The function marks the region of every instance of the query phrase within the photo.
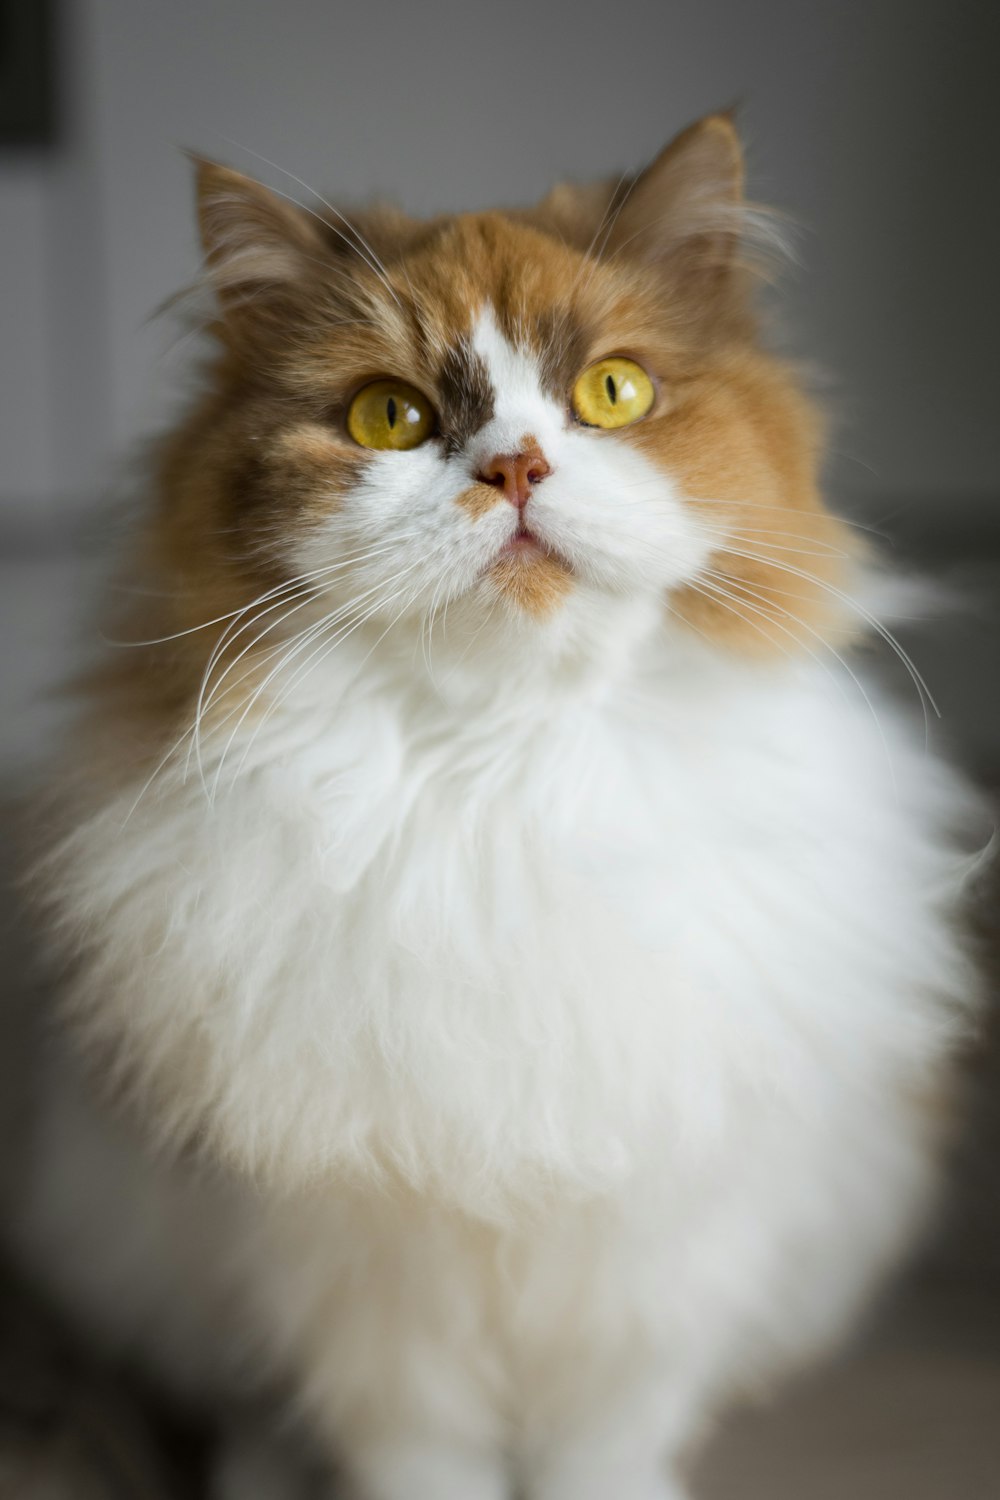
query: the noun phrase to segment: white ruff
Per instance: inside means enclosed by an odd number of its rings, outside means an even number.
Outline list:
[[[286,1183],[381,1163],[475,1211],[553,1180],[589,1193],[630,1174],[645,1152],[691,1160],[718,1147],[749,1106],[825,1123],[845,1103],[891,1110],[887,1079],[905,1084],[935,1062],[967,979],[945,924],[934,920],[956,867],[939,825],[961,802],[941,765],[911,750],[881,705],[892,768],[863,702],[855,713],[816,670],[728,665],[696,645],[635,647],[633,671],[611,682],[600,674],[519,672],[507,688],[494,677],[489,703],[446,702],[408,654],[368,668],[364,686],[348,685],[367,640],[276,712],[254,744],[250,766],[208,805],[197,776],[166,775],[129,816],[134,786],[78,830],[62,855],[62,914],[89,936],[83,1025],[124,1039],[134,1067],[162,1092],[179,1131],[198,1126],[231,1161]]]

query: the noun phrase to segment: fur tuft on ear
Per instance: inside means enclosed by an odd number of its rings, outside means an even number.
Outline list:
[[[664,299],[704,337],[714,330],[749,329],[746,271],[768,280],[774,260],[786,258],[791,250],[780,217],[745,201],[743,155],[737,130],[729,113],[719,111],[684,129],[639,175],[587,185],[560,184],[525,218],[598,260],[630,262],[662,283]]]
[[[745,279],[736,273],[747,266],[746,237],[761,216],[748,208],[743,199],[744,170],[742,149],[733,120],[724,112],[700,120],[683,131],[630,183],[622,186],[612,204],[600,254],[636,261],[662,280],[666,297],[693,319],[702,336],[749,327]]]
[[[714,114],[694,124],[681,133],[630,183],[622,186],[612,207],[605,249],[608,254],[623,254],[654,264],[696,248],[698,261],[716,270],[723,269],[731,259],[740,233],[744,175],[742,150],[734,124],[727,114]]]
[[[736,301],[745,300],[746,272],[758,279],[771,279],[776,264],[793,257],[789,219],[744,199],[744,162],[740,140],[730,113],[722,112],[703,118],[679,134],[632,183],[621,188],[610,210],[604,252],[630,258],[660,269],[676,287],[708,301],[736,292]]]
[[[223,317],[218,332],[236,351],[255,345],[262,334],[272,335],[288,325],[299,305],[301,286],[325,251],[322,227],[311,218],[308,210],[293,204],[242,173],[195,156],[198,218],[207,278]]]

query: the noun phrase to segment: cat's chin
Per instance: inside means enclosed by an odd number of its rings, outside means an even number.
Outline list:
[[[528,529],[523,527],[504,543],[485,571],[485,576],[505,602],[535,618],[541,618],[552,613],[566,598],[572,589],[575,575],[572,565]]]

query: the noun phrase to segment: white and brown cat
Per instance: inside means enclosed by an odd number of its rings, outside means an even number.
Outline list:
[[[110,650],[58,775],[50,850],[35,880],[67,967],[60,1055],[51,1062],[25,1233],[39,1262],[92,1327],[190,1389],[282,1389],[363,1500],[668,1500],[681,1494],[676,1459],[717,1408],[831,1345],[925,1212],[950,1059],[975,1003],[957,918],[962,866],[953,836],[970,794],[842,655],[878,624],[860,598],[867,561],[817,493],[818,422],[791,369],[762,349],[752,311],[739,140],[726,116],[691,127],[632,181],[556,190],[536,208],[416,221],[385,208],[348,220],[326,202],[303,208],[224,167],[199,166],[200,212],[217,347],[200,395],[161,451],[130,574],[141,602],[116,629],[133,647]]]

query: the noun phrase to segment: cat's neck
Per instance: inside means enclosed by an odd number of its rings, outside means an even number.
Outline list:
[[[524,708],[557,710],[558,704],[592,698],[632,674],[664,631],[666,613],[658,601],[621,599],[595,593],[579,600],[552,622],[539,623],[498,610],[482,619],[466,619],[460,603],[428,626],[400,620],[387,629],[373,621],[337,659],[331,658],[311,690],[327,691],[323,678],[331,679],[346,700],[375,695],[392,697],[420,714],[461,712],[471,715]]]

